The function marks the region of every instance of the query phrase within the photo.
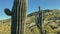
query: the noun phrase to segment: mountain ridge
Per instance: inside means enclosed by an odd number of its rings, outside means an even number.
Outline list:
[[[60,29],[59,28],[60,28],[60,16],[59,15],[60,15],[60,10],[42,10],[43,11],[43,20],[44,20],[44,30],[46,30],[47,31],[47,34],[50,34],[52,33],[55,34],[60,32]],[[35,32],[36,34],[41,34],[39,33],[39,29],[37,28],[37,26],[36,26],[36,20],[39,15],[40,12],[39,11],[36,11],[36,12],[27,15],[27,19],[26,20],[27,20],[25,28],[26,27],[26,31],[25,32],[26,32],[26,34],[34,34]],[[11,18],[10,19],[3,20],[3,24],[2,25],[4,25],[4,28],[3,29],[5,28],[7,28],[7,30],[5,30],[7,32],[7,31],[10,31],[10,29],[8,29],[9,28],[12,26],[10,24],[11,24]],[[1,32],[5,33],[4,31]],[[2,21],[1,22],[2,23]],[[9,27],[7,28],[7,27]],[[8,26],[7,25],[8,25]],[[1,30],[2,30],[2,29]],[[48,30],[49,30],[49,31]]]

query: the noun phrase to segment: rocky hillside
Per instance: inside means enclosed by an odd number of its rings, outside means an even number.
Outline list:
[[[48,31],[47,32],[47,34],[60,34],[60,10],[55,10],[57,9],[53,10],[47,10],[49,9],[45,10],[41,10],[43,11],[43,22],[44,30]],[[25,25],[26,29],[25,30],[26,34],[40,34],[38,27],[36,25],[37,18],[39,13],[39,11],[32,13],[28,15],[26,20],[27,22],[26,23],[26,27]],[[11,28],[10,30],[11,24],[11,19],[7,19],[7,20],[0,21],[0,33],[2,34],[6,34],[4,33],[9,34],[10,34],[10,32]]]

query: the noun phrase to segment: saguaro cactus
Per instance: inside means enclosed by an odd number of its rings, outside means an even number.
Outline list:
[[[4,8],[6,9],[4,10],[7,15],[10,16],[11,16],[12,21],[11,26],[11,34],[24,34],[24,25],[26,14],[27,6],[26,5],[26,1],[28,0],[14,0],[14,2],[13,7],[11,12],[8,8]]]
[[[40,29],[40,34],[44,34],[43,25],[43,13],[40,8],[40,5],[39,8],[39,12],[37,20],[37,24],[36,22],[38,28]]]

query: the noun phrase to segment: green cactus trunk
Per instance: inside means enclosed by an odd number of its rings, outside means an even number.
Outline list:
[[[39,26],[40,32],[42,34],[43,34],[42,22],[42,11],[40,10],[40,6],[39,8],[39,13],[40,11],[39,16],[39,21],[38,19],[39,24],[40,28]]]
[[[7,7],[5,10],[5,12],[9,17],[10,15],[12,20],[11,27],[11,34],[24,34],[24,26],[26,15],[27,6],[26,5],[26,0],[14,0],[14,2],[13,7],[11,13],[10,11]]]
[[[40,29],[40,34],[45,34],[43,28],[43,13],[40,9],[40,5],[39,8],[39,12],[37,20],[37,24],[36,22],[38,28]]]

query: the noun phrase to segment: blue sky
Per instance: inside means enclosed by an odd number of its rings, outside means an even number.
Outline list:
[[[41,9],[60,9],[60,0],[28,0],[28,13],[27,11],[28,14],[33,12],[38,11],[38,6],[41,6]],[[0,20],[7,19],[11,17],[9,16],[7,16],[4,12],[5,7],[6,8],[9,8],[11,11],[13,4],[13,0],[0,0]]]

